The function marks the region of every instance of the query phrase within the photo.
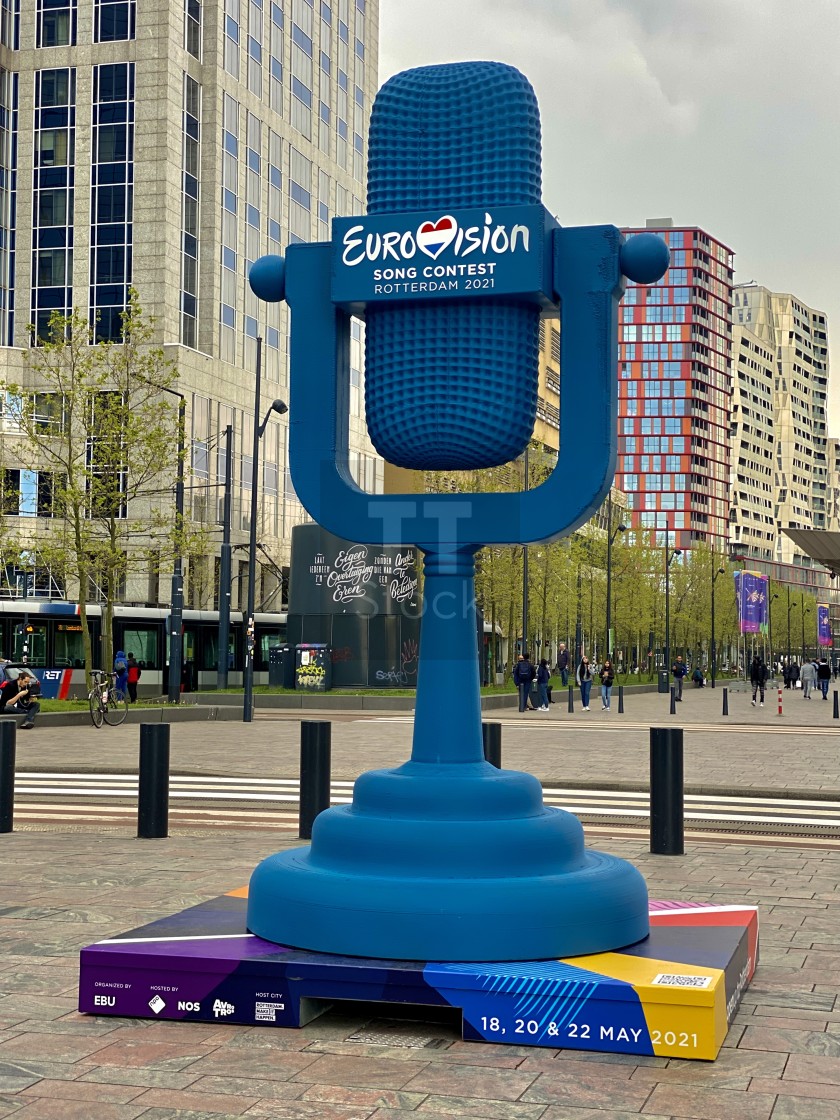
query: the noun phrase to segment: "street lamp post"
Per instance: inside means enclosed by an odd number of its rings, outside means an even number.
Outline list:
[[[670,530],[666,525],[665,536],[665,547],[664,551],[665,561],[665,669],[670,675],[670,581],[669,572],[672,561],[683,553],[681,549],[670,550]]]
[[[227,425],[225,429],[225,464],[222,537],[219,571],[219,622],[218,639],[217,690],[226,689],[228,685],[231,579],[231,535],[232,445],[232,425]]]
[[[607,560],[606,618],[606,641],[605,646],[606,656],[612,660],[613,655],[612,640],[612,548],[615,537],[627,530],[627,526],[621,522],[613,532],[612,525],[612,498],[610,493],[608,500]]]
[[[528,545],[523,544],[523,576],[522,599],[522,614],[523,618],[522,629],[522,647],[521,651],[524,656],[528,653],[528,608],[529,590]],[[524,451],[524,484],[523,489],[526,493],[529,488],[529,445]]]
[[[790,600],[790,588],[789,585],[786,589],[787,599],[787,664],[789,670],[791,661],[791,644],[790,621],[790,616],[792,608]]]
[[[252,454],[252,478],[249,535],[249,553],[244,684],[243,722],[251,722],[253,715],[253,669],[255,650],[255,601],[259,460],[260,441],[272,412],[283,414],[288,410],[286,403],[279,399],[273,402],[264,419],[260,423],[260,403],[262,338],[257,336],[256,344],[255,397]]]
[[[770,656],[771,664],[774,664],[773,643],[772,607],[772,602],[780,597],[775,592],[770,598],[768,606],[768,633],[770,652]]]
[[[184,509],[184,469],[186,397],[179,392],[168,388],[163,391],[179,398],[178,411],[177,459],[175,496],[175,520],[176,548],[173,566],[171,593],[168,692],[168,703],[180,703],[181,679],[183,660],[183,621],[184,589],[182,564]]]
[[[715,624],[715,585],[719,576],[725,573],[724,567],[719,567],[715,570],[715,559],[713,554],[712,560],[711,595],[711,640],[710,653],[711,685],[712,689],[716,687],[716,660],[717,656]]]

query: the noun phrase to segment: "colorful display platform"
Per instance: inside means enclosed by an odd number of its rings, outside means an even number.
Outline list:
[[[93,1014],[300,1028],[341,999],[461,1008],[464,1039],[539,1046],[714,1060],[756,967],[758,956],[758,911],[752,907],[662,901],[650,902],[650,937],[620,951],[560,960],[473,964],[380,960],[335,956],[281,947],[246,932],[246,887],[92,946],[81,951],[79,1011]]]

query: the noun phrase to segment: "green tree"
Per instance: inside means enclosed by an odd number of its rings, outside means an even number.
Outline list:
[[[154,322],[145,316],[133,290],[118,342],[96,341],[88,318],[76,309],[68,317],[58,313],[51,315],[48,336],[26,353],[26,384],[7,384],[7,412],[19,432],[31,466],[51,478],[53,514],[49,538],[38,541],[39,558],[77,584],[87,674],[94,663],[87,617],[87,603],[93,594],[103,603],[103,666],[108,669],[113,662],[112,631],[113,614],[128,572],[142,557],[155,552],[163,563],[178,550],[186,551],[185,532],[174,532],[169,496],[178,458],[178,411],[168,395],[177,378],[174,366],[153,341]]]

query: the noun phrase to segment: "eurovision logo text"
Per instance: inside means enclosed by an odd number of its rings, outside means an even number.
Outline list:
[[[527,225],[516,223],[510,229],[503,223],[495,223],[490,212],[485,212],[483,223],[463,227],[453,215],[443,215],[436,220],[425,220],[415,229],[365,232],[364,224],[353,225],[346,232],[343,239],[342,263],[350,268],[367,261],[372,263],[394,261],[399,266],[413,260],[419,252],[435,261],[448,248],[455,257],[466,258],[477,252],[483,255],[490,253],[500,256],[521,251],[527,254],[530,248],[530,230]],[[412,279],[418,275],[416,269],[407,269],[404,278]]]

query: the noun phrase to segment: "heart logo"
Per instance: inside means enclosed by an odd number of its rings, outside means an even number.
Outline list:
[[[457,222],[452,216],[446,215],[441,217],[434,223],[427,221],[421,224],[417,230],[416,239],[418,248],[432,259],[436,259],[453,241],[457,232]]]

